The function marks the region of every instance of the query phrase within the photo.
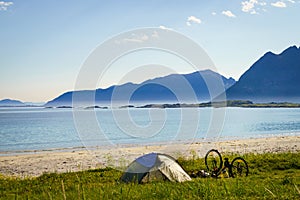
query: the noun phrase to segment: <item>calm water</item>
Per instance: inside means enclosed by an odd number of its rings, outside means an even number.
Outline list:
[[[162,143],[208,139],[216,139],[223,140],[243,138],[253,138],[278,135],[299,135],[300,131],[300,109],[288,108],[230,108],[222,109],[204,108],[194,109],[190,108],[174,109],[122,109],[92,110],[78,109],[73,112],[69,109],[22,108],[0,108],[0,152],[9,151],[38,150],[88,146],[94,146],[109,145]]]

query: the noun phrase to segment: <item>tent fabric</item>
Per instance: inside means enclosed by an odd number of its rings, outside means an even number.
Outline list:
[[[151,153],[140,157],[136,159],[136,162],[140,163],[142,165],[150,168],[154,166],[156,162],[157,157],[157,153]]]
[[[169,180],[175,182],[181,182],[191,180],[190,176],[186,173],[176,161],[175,159],[168,155],[164,154],[155,153],[151,153],[142,156],[138,158],[130,164],[126,170],[121,178],[122,181],[127,182],[134,182],[143,183],[156,180]]]
[[[174,182],[176,181],[181,182],[182,182],[186,181],[191,180],[190,176],[184,171],[178,163],[171,160],[166,157],[159,157],[160,160],[162,164],[160,165],[159,170],[170,180]]]

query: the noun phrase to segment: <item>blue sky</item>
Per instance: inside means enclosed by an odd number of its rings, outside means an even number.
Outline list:
[[[233,77],[237,79],[259,58],[267,51],[279,53],[291,45],[300,45],[300,28],[299,24],[300,14],[300,0],[272,0],[268,1],[252,0],[242,0],[178,1],[160,0],[138,1],[120,1],[113,0],[107,1],[95,0],[75,1],[67,0],[63,1],[45,0],[16,0],[6,1],[0,0],[0,99],[7,98],[18,99],[24,101],[42,102],[50,100],[66,91],[73,90],[76,79],[82,64],[92,51],[100,44],[109,38],[122,32],[143,27],[155,27],[168,28],[186,35],[196,42],[206,51],[213,61],[219,73],[227,77]],[[107,80],[101,87],[106,87],[116,83],[113,75],[108,75]],[[147,73],[142,75],[132,82],[138,82],[148,78]]]

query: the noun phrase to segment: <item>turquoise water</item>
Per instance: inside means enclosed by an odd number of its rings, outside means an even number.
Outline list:
[[[189,142],[197,140],[213,139],[226,140],[244,138],[251,138],[266,137],[280,135],[298,135],[300,132],[300,109],[288,108],[236,108],[216,109],[210,108],[152,109],[122,109],[92,110],[78,109],[73,112],[72,109],[19,108],[0,108],[0,152],[13,151],[38,150],[42,150],[79,147],[86,146],[95,146],[137,144],[144,144],[178,142]]]

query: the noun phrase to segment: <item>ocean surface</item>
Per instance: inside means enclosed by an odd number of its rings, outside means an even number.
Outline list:
[[[300,109],[290,108],[187,108],[165,109],[139,109],[135,108],[125,109],[75,109],[63,108],[59,109],[35,108],[0,108],[0,152],[16,152],[42,150],[62,149],[69,148],[91,147],[115,145],[130,145],[161,144],[173,142],[187,142],[209,140],[224,140],[292,135],[300,135]]]

